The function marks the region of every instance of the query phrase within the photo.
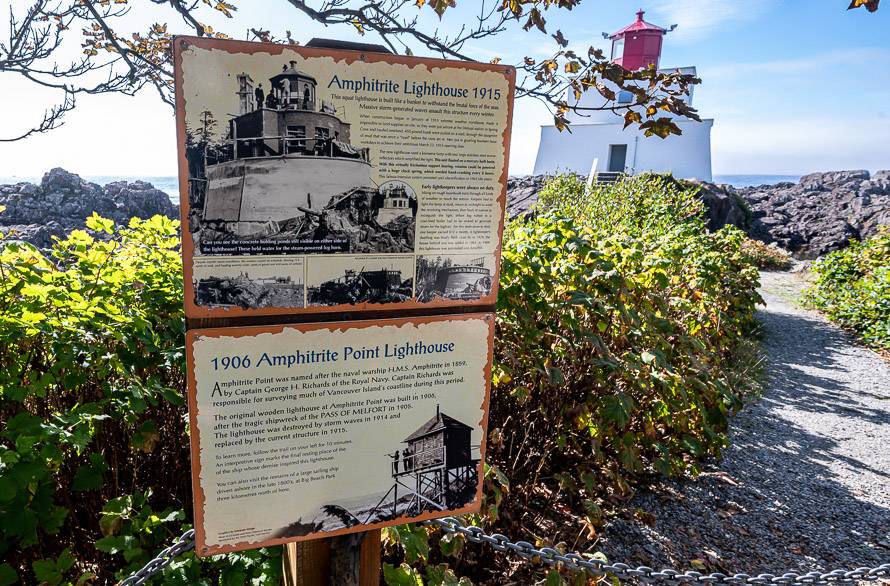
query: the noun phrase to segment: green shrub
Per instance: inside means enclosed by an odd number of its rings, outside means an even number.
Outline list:
[[[741,251],[743,233],[734,229],[709,234],[704,227],[701,202],[693,193],[658,178],[636,179],[588,191],[578,179],[564,178],[549,185],[542,198],[543,208],[533,221],[510,225],[505,239],[500,298],[493,406],[491,463],[498,466],[514,485],[547,482],[599,504],[604,495],[624,493],[633,474],[654,471],[669,475],[697,470],[697,460],[706,455],[718,455],[725,442],[726,416],[750,389],[728,384],[738,346],[752,330],[758,273]],[[520,501],[527,492],[514,490],[511,494]]]
[[[770,270],[787,270],[791,268],[792,264],[792,256],[787,252],[774,246],[769,245],[757,240],[746,237],[743,241],[742,246],[742,251],[750,263],[761,269]]]
[[[890,350],[890,227],[884,225],[875,236],[862,242],[854,241],[845,249],[830,253],[813,264],[812,270],[816,278],[814,284],[805,295],[805,302],[810,306],[821,310],[833,321],[846,328],[853,330],[868,345],[885,351]]]
[[[697,471],[700,458],[719,454],[726,441],[726,417],[752,389],[750,372],[743,370],[757,295],[757,272],[742,251],[743,234],[735,229],[708,234],[702,219],[702,203],[690,192],[657,178],[642,178],[588,191],[578,178],[561,177],[547,186],[534,219],[509,224],[505,232],[483,512],[470,519],[511,536],[550,545],[570,536],[574,547],[587,547],[590,542],[573,543],[582,527],[592,539],[606,509],[627,497],[638,478],[651,473],[674,475]],[[85,581],[108,583],[139,567],[190,526],[191,503],[187,429],[184,404],[182,282],[177,223],[158,217],[116,231],[110,222],[94,216],[87,231],[75,231],[46,257],[29,245],[0,242],[0,415],[4,423],[0,440],[0,583],[43,581],[52,585]],[[388,583],[459,584],[457,576],[507,575],[509,561],[484,549],[465,548],[461,536],[442,536],[431,527],[405,526],[385,531]],[[158,583],[274,584],[281,576],[280,547],[200,560],[188,553],[167,569]]]
[[[550,182],[542,193],[533,219],[511,223],[505,232],[496,339],[484,509],[473,520],[494,531],[547,546],[586,550],[593,542],[606,510],[613,509],[631,494],[634,483],[647,474],[677,475],[698,472],[701,458],[719,455],[726,442],[727,417],[756,386],[751,349],[759,273],[742,250],[744,235],[734,228],[707,233],[701,201],[690,191],[658,177],[643,177],[589,190],[580,178],[565,175]],[[447,561],[458,574],[486,580],[480,567],[494,563],[493,576],[518,571],[500,558],[477,565],[478,552],[455,546],[450,536],[442,548],[431,547],[423,559],[433,568]],[[393,554],[389,584],[414,583],[415,575]],[[525,567],[509,577],[517,583],[533,583],[537,578]],[[558,571],[552,571],[547,583],[562,584]],[[463,551],[459,560],[444,554]]]
[[[49,259],[28,244],[0,241],[0,420],[0,556],[0,583],[110,583],[144,564],[189,527],[191,504],[188,440],[183,396],[184,330],[178,224],[159,216],[147,221],[133,220],[129,227],[116,232],[111,222],[94,216],[87,224],[102,240],[80,229],[56,244]],[[242,584],[245,577],[276,585],[280,574],[280,549],[220,557],[202,564],[192,553],[182,557],[165,573],[163,583],[184,584],[209,583],[218,576],[226,583]]]

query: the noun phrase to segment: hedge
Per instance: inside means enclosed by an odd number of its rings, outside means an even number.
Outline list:
[[[852,241],[849,247],[829,254],[812,265],[815,282],[805,296],[805,303],[824,312],[829,319],[854,332],[869,346],[885,351],[890,351],[890,226],[882,226],[877,234],[864,241]]]
[[[658,178],[640,178],[589,191],[579,179],[563,176],[547,186],[534,217],[511,223],[505,230],[484,508],[466,520],[525,539],[537,527],[548,528],[542,543],[551,544],[582,529],[593,539],[604,512],[629,495],[634,484],[649,474],[695,474],[702,458],[719,455],[726,442],[726,418],[753,389],[751,335],[758,273],[741,250],[743,235],[735,230],[706,233],[700,201],[691,192]],[[182,281],[177,222],[160,217],[133,221],[123,229],[95,216],[46,254],[6,237],[0,244],[0,413],[0,584],[44,582],[48,584],[111,583],[139,567],[191,525],[191,500],[184,383]],[[452,584],[498,580],[510,570],[507,562],[427,527],[409,525],[385,531],[387,583]],[[281,577],[280,547],[202,559],[187,553],[166,570],[158,584],[279,584]]]

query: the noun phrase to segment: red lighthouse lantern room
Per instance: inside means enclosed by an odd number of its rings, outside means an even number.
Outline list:
[[[640,9],[637,13],[637,20],[631,24],[608,36],[612,41],[612,61],[628,70],[632,71],[653,65],[658,69],[663,39],[668,30],[644,21],[644,11]],[[676,28],[672,26],[670,30]]]

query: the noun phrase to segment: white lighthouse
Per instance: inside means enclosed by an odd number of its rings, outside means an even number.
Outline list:
[[[712,181],[710,135],[714,119],[704,119],[700,122],[684,117],[673,116],[675,124],[682,130],[682,135],[671,135],[667,138],[645,137],[643,132],[633,127],[624,128],[623,115],[607,110],[584,110],[567,114],[572,132],[561,132],[553,125],[542,126],[540,142],[534,169],[534,174],[549,174],[563,172],[575,172],[586,176],[589,172],[637,174],[645,172],[672,173],[675,177]],[[652,65],[659,67],[663,38],[670,31],[644,21],[642,9],[633,23],[608,36],[612,41],[611,60],[629,70],[634,70]],[[588,91],[583,94],[578,104],[582,108],[602,107],[606,101],[596,91]],[[630,91],[618,91],[617,104],[631,104],[634,98]],[[696,75],[696,67],[660,68],[667,73],[679,70],[682,74]],[[690,85],[690,96],[683,98],[692,106],[693,89]]]

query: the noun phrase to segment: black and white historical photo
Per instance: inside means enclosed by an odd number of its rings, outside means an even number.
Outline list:
[[[307,297],[309,306],[330,306],[344,304],[375,303],[383,304],[407,301],[413,296],[413,282],[414,260],[412,256],[364,255],[360,257],[346,256],[315,256],[307,258]]]
[[[411,253],[414,249],[417,199],[413,189],[402,181],[389,181],[378,187],[374,180],[370,149],[351,142],[351,127],[335,104],[317,96],[318,81],[313,76],[301,70],[295,60],[282,63],[270,58],[264,70],[229,74],[220,86],[229,88],[223,108],[234,113],[228,120],[217,120],[209,106],[199,117],[187,120],[186,152],[189,165],[189,228],[195,240],[195,254],[210,255],[364,253]]]
[[[193,279],[196,304],[212,307],[239,307],[243,309],[264,308],[301,308],[305,306],[304,267],[302,258],[294,258],[253,256],[249,257],[201,257],[195,264]]]
[[[469,301],[467,300],[477,300],[490,294],[492,287],[492,276],[494,272],[494,259],[489,255],[418,255],[416,263],[416,299],[421,302],[428,302],[440,299]]]
[[[400,441],[392,443],[392,451],[379,456],[379,466],[388,468],[387,488],[367,496],[325,504],[309,519],[300,519],[276,531],[271,538],[295,537],[322,531],[331,531],[357,525],[376,523],[402,517],[412,517],[428,512],[461,509],[474,501],[478,486],[479,446],[472,443],[473,427],[445,413],[436,405],[434,414]]]
[[[414,189],[406,182],[399,180],[391,180],[382,183],[379,188],[379,194],[374,200],[373,205],[376,211],[375,216],[379,225],[396,230],[413,223],[417,213],[418,201]]]

